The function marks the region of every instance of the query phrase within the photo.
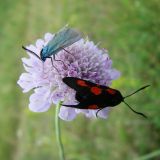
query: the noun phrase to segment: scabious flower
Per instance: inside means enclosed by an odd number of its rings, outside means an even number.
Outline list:
[[[43,112],[48,110],[52,104],[56,104],[60,101],[63,101],[64,104],[71,104],[73,105],[78,103],[75,99],[75,91],[62,82],[62,77],[76,77],[91,81],[98,84],[103,85],[110,85],[111,81],[119,77],[120,73],[116,70],[112,68],[112,61],[109,57],[107,51],[103,49],[99,49],[92,41],[82,39],[66,48],[65,48],[69,53],[63,50],[59,51],[56,55],[56,59],[62,61],[53,61],[55,67],[53,67],[50,59],[47,59],[44,63],[36,57],[28,52],[29,58],[22,58],[23,65],[26,72],[22,73],[17,83],[18,83],[23,90],[23,92],[27,92],[33,89],[34,93],[30,97],[29,110],[36,112]],[[78,113],[82,112],[88,117],[95,117],[97,110],[83,110],[61,106],[59,116],[61,119],[70,121],[74,119]],[[41,49],[55,36],[49,33],[45,33],[44,39],[38,39],[35,45],[31,45],[27,46],[28,49],[34,52],[39,56]],[[99,112],[98,116],[102,118],[106,118],[108,113],[108,108],[105,108]],[[64,63],[60,62],[63,61]]]

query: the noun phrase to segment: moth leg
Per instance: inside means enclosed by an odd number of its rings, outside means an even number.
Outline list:
[[[64,48],[63,47],[59,47],[62,49],[68,53],[68,54],[72,55],[72,53],[71,53]]]
[[[53,61],[52,57],[46,57],[49,58],[51,61],[52,67],[54,67],[58,73],[59,73],[58,69],[53,65]]]
[[[34,87],[33,89],[41,88],[43,86],[36,86],[38,87]]]
[[[96,116],[98,119],[98,113],[105,108],[102,108],[100,109],[96,112]]]
[[[59,60],[55,59],[55,55],[53,55],[53,59],[56,61],[58,61],[62,63],[64,63],[62,64],[66,67],[65,63],[61,60]]]
[[[62,49],[70,55],[75,58],[72,53],[71,53],[64,48],[63,47],[59,47]]]

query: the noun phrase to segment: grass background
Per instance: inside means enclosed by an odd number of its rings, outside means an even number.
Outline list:
[[[94,120],[86,119],[83,115],[79,115],[74,121],[70,122],[61,121],[62,137],[65,149],[67,160],[132,160],[160,149],[160,86],[159,82],[160,62],[160,47],[159,43],[160,37],[160,6],[158,0],[152,0],[148,1],[144,0],[80,0],[27,0],[6,0],[0,2],[0,160],[58,160],[58,149],[56,143],[54,128],[54,115],[55,109],[53,106],[47,113],[33,113],[28,110],[28,100],[30,93],[24,95],[16,83],[19,76],[23,71],[21,60],[22,57],[26,56],[25,52],[21,49],[22,44],[27,44],[32,43],[38,38],[43,37],[45,32],[49,32],[54,33],[68,23],[71,26],[77,28],[92,39],[96,43],[101,41],[101,47],[108,49],[113,62],[113,66],[122,72],[121,78],[113,82],[113,87],[119,89],[125,95],[145,84],[151,84],[152,86],[143,92],[138,94],[127,100],[134,108],[148,115],[149,119],[146,120],[134,114],[126,107],[122,104],[113,109],[107,120]],[[160,160],[160,155],[153,158],[147,158],[153,160]]]

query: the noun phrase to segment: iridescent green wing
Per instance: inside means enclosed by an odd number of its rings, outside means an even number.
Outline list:
[[[48,56],[49,56],[56,54],[58,51],[63,50],[61,49],[69,46],[76,42],[82,38],[80,33],[75,30],[71,28],[66,27],[64,28],[57,33],[55,35],[51,41],[50,40],[46,47],[48,48]]]

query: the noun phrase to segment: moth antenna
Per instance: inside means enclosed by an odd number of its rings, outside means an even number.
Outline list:
[[[38,59],[42,61],[42,59],[34,52],[26,48],[27,47],[22,46],[23,49],[29,52],[33,55],[37,57]]]
[[[150,86],[151,85],[147,85],[142,87],[141,88],[134,92],[122,98],[124,98],[124,99],[130,96],[131,96],[136,93]]]
[[[133,112],[142,116],[145,118],[146,118],[148,117],[144,114],[140,112],[135,111],[132,107],[131,109],[131,105],[130,107],[129,104],[128,104],[124,101],[123,101]]]

